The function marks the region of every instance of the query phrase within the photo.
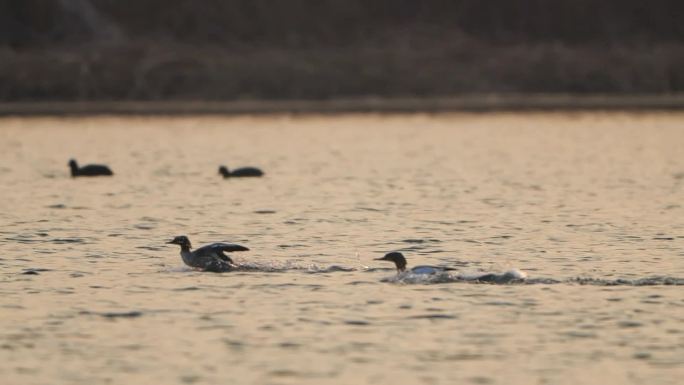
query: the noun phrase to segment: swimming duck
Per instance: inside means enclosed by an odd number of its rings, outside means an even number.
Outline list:
[[[70,168],[72,177],[85,176],[110,176],[114,174],[109,167],[105,165],[92,164],[81,167],[79,167],[75,159],[71,159],[68,164]]]
[[[472,281],[476,282],[501,284],[524,281],[527,277],[527,273],[516,269],[512,269],[501,274],[491,273],[484,273],[479,275],[467,276],[458,276],[458,278],[467,281]],[[408,271],[413,274],[424,274],[429,275],[442,273],[448,271],[453,271],[457,269],[446,267],[421,265],[412,268]],[[380,258],[375,259],[377,260],[391,261],[395,263],[398,273],[406,272],[406,260],[402,253],[398,252],[391,252]]]
[[[205,271],[216,272],[226,272],[234,269],[235,265],[232,259],[223,252],[248,251],[248,248],[237,244],[219,243],[215,243],[203,246],[191,252],[191,244],[187,236],[177,236],[167,243],[170,244],[176,244],[180,246],[181,250],[180,254],[184,263],[191,267],[201,269]]]
[[[399,252],[390,252],[385,255],[381,258],[376,258],[376,260],[390,261],[394,262],[398,273],[406,272],[406,267],[407,263],[405,258],[403,254]],[[423,265],[415,266],[408,271],[413,274],[435,274],[456,270],[452,268],[446,267],[433,266]]]
[[[264,175],[263,171],[257,168],[253,167],[246,167],[234,169],[231,173],[226,166],[222,165],[219,168],[219,172],[224,178],[235,177],[260,177]]]

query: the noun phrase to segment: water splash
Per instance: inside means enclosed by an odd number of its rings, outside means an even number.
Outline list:
[[[566,281],[568,283],[573,283],[581,285],[604,286],[670,286],[668,285],[676,286],[680,286],[684,285],[684,278],[680,278],[663,276],[655,276],[653,277],[649,277],[634,279],[616,279],[610,280],[606,279],[582,277],[571,278]]]
[[[277,262],[279,261],[271,261],[269,262],[250,262],[236,263],[233,269],[225,273],[241,272],[281,273],[291,271],[315,274],[339,272],[350,272],[360,270],[356,268],[336,265],[326,266],[321,266],[314,264],[303,264],[293,261]],[[202,272],[202,270],[186,266],[176,266],[172,267],[165,267],[159,272],[176,273]]]
[[[561,284],[573,284],[591,286],[684,286],[684,278],[661,276],[648,277],[633,279],[608,279],[584,277],[577,277],[562,279],[544,277],[528,278],[527,273],[517,269],[513,269],[500,274],[492,273],[462,273],[452,274],[445,272],[430,275],[426,274],[415,274],[408,272],[381,279],[381,282],[385,282],[401,284],[424,284],[457,283],[496,284],[550,285]]]
[[[517,269],[513,269],[502,273],[450,273],[446,271],[435,274],[416,274],[409,271],[398,274],[392,277],[385,278],[380,281],[384,282],[407,284],[426,284],[449,283],[463,282],[476,283],[503,284],[523,283],[527,277],[526,273]]]
[[[587,277],[574,277],[561,279],[549,277],[541,277],[529,278],[528,273],[516,268],[501,273],[481,272],[458,272],[446,271],[435,274],[417,274],[409,271],[383,278],[379,282],[402,284],[432,284],[455,283],[488,284],[496,284],[549,285],[564,284],[588,286],[684,286],[684,278],[664,276],[658,276],[630,279],[610,279]],[[273,273],[298,272],[313,274],[322,274],[340,272],[351,272],[358,271],[368,273],[391,270],[386,268],[352,267],[336,265],[322,266],[315,264],[305,264],[295,261],[270,261],[268,262],[252,262],[238,263],[231,272],[250,272]],[[162,272],[177,273],[202,272],[202,271],[184,266],[164,268]],[[29,269],[38,271],[40,269]]]

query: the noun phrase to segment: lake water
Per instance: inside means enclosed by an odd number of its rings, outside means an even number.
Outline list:
[[[684,371],[684,114],[680,113],[586,113],[197,117],[2,118],[0,122],[0,374],[2,384],[540,384],[681,384]],[[194,271],[182,265],[177,246],[164,244],[175,235],[188,235],[195,246],[220,241],[239,243],[252,250],[232,255],[247,270],[220,274]],[[404,252],[410,265],[433,264],[458,267],[456,274],[436,279],[397,275],[389,263],[372,260],[394,249]],[[66,165],[71,156],[83,163],[106,163],[115,171],[114,178],[71,179]],[[466,282],[458,277],[516,268],[529,274],[525,282],[493,284]],[[263,167],[264,178],[223,180],[217,173],[218,165]]]

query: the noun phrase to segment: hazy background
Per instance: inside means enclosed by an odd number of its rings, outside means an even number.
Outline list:
[[[468,0],[298,0],[278,1],[256,0],[139,0],[135,2],[114,0],[0,0],[0,101],[99,100],[212,100],[261,99],[324,99],[374,96],[389,97],[444,96],[478,93],[672,93],[684,90],[684,2],[672,0],[649,1],[635,0],[492,0],[488,1]]]

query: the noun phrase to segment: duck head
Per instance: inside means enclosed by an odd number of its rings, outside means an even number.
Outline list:
[[[227,167],[223,165],[221,165],[218,170],[219,174],[220,174],[224,177],[229,177],[230,175],[230,173]]]
[[[70,159],[68,163],[68,165],[70,168],[73,177],[74,174],[75,175],[78,170],[78,165],[75,159]]]
[[[385,255],[381,258],[377,258],[376,260],[390,261],[394,262],[398,272],[405,272],[407,263],[405,258],[402,253],[398,252],[390,252]]]
[[[184,236],[177,236],[170,241],[165,243],[170,244],[175,244],[180,245],[182,249],[188,249],[188,251],[191,247],[191,244],[188,238],[189,237],[182,235]]]

